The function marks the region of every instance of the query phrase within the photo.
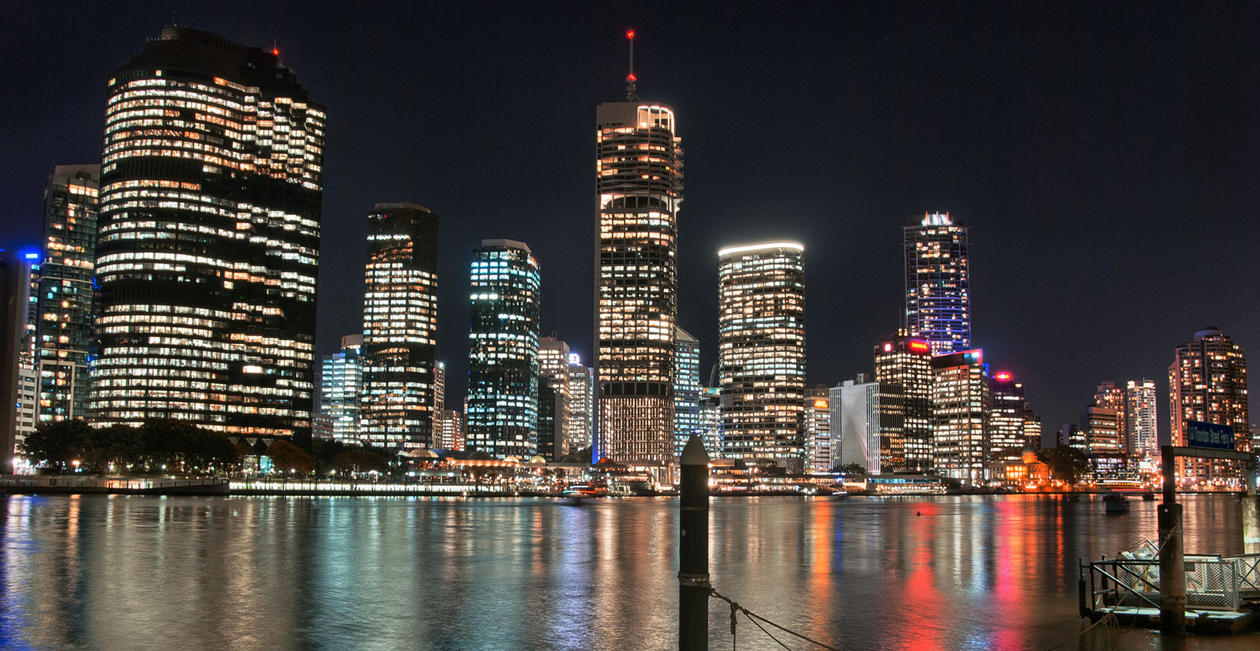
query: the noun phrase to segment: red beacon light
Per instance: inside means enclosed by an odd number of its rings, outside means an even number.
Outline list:
[[[626,38],[629,40],[633,40],[635,37],[635,31],[633,30],[628,30],[626,33]]]
[[[278,48],[274,47],[273,48],[271,52],[274,56],[278,56],[279,55],[279,51]]]
[[[627,82],[635,82],[637,81],[637,77],[635,74],[631,73],[629,74],[628,74],[626,78]]]

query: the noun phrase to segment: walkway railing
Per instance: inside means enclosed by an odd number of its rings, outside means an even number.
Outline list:
[[[1159,559],[1130,559],[1118,558],[1091,562],[1080,566],[1082,615],[1121,607],[1160,609]],[[1186,556],[1186,608],[1193,610],[1213,610],[1238,612],[1244,595],[1260,592],[1260,554],[1235,557],[1207,556]]]

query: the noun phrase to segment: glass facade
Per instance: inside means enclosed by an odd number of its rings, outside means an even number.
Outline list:
[[[988,368],[983,362],[983,352],[978,349],[932,357],[933,381],[932,391],[934,416],[933,435],[933,467],[942,476],[960,481],[963,485],[980,486],[987,481],[987,463],[990,453],[987,417],[990,409],[990,385]]]
[[[362,357],[363,335],[348,335],[342,338],[339,352],[322,358],[320,381],[320,394],[318,414],[316,418],[316,436],[334,439],[345,443],[360,444],[360,406],[362,382]]]
[[[97,425],[138,424],[147,418],[174,418],[233,435],[294,438],[303,444],[310,436],[317,263],[319,254],[325,115],[274,52],[243,46],[199,30],[168,27],[108,81],[95,270],[102,302],[95,326],[100,355],[90,366],[90,410]]]
[[[719,252],[719,357],[723,457],[751,461],[771,460],[796,472],[803,470],[805,421],[805,293],[802,244],[790,242],[775,242],[727,248]]]
[[[425,207],[410,203],[384,203],[376,205],[368,220],[368,260],[365,267],[365,287],[363,312],[364,361],[360,435],[372,445],[394,448],[426,448],[432,445],[436,376],[435,350],[437,322],[437,244],[439,218]]]
[[[568,359],[569,376],[570,416],[567,425],[567,433],[568,445],[571,452],[592,446],[595,411],[595,392],[594,369],[583,365],[578,354],[570,352]]]
[[[924,472],[932,465],[932,431],[933,426],[931,350],[927,341],[899,335],[874,346],[875,379],[880,385],[881,466],[885,472],[909,471]]]
[[[1028,443],[1025,426],[1026,415],[1029,410],[1024,394],[1024,384],[1015,381],[1013,374],[1007,371],[993,372],[990,378],[991,407],[989,417],[990,447],[990,461],[1016,462],[1021,460],[1023,450]]]
[[[35,422],[47,422],[86,418],[88,399],[88,359],[95,304],[93,273],[95,265],[100,166],[56,166],[45,191],[43,258],[31,278],[33,370],[36,379]]]
[[[596,315],[598,417],[593,459],[610,458],[623,464],[667,466],[674,456],[674,405],[675,335],[677,304],[677,218],[682,199],[682,151],[673,110],[660,104],[630,101],[599,104],[596,113],[596,166],[597,222]]]
[[[570,451],[567,435],[572,408],[569,381],[569,348],[567,343],[554,337],[540,337],[538,350],[540,375],[548,381],[550,388],[556,395],[555,413],[552,424],[557,431],[552,437],[554,446],[558,451],[557,458],[562,457]]]
[[[515,457],[526,460],[539,452],[539,365],[540,275],[538,263],[525,243],[501,239],[482,241],[482,246],[473,252],[470,274],[469,379],[466,412],[466,447],[481,450],[496,458]]]
[[[934,354],[952,353],[967,350],[971,345],[971,319],[969,295],[969,252],[968,229],[952,219],[948,213],[927,213],[919,224],[904,227],[903,234],[905,271],[905,329],[911,336],[928,341]]]
[[[692,434],[699,429],[700,371],[700,354],[699,341],[689,333],[681,328],[676,328],[676,339],[677,343],[674,392],[675,422],[674,455],[680,457],[684,447]]]
[[[828,473],[833,467],[833,433],[831,425],[831,400],[828,387],[818,386],[808,390],[806,396],[806,458],[805,467],[807,472]]]

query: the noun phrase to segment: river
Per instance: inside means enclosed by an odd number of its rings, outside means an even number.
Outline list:
[[[170,649],[231,648],[667,649],[676,645],[677,501],[665,498],[598,500],[577,507],[542,499],[63,496],[0,496],[0,648]],[[1077,608],[1077,559],[1111,555],[1156,532],[1156,503],[1134,501],[1131,513],[1107,516],[1098,500],[1070,502],[1052,496],[909,498],[714,498],[711,511],[711,573],[715,588],[768,619],[844,649],[922,648],[926,649],[1175,648],[1147,631],[1094,629],[1082,637]],[[1241,553],[1240,510],[1236,497],[1185,496],[1186,548],[1189,552]],[[710,601],[711,647],[730,648],[729,612],[722,602]],[[1260,635],[1189,639],[1188,648],[1258,648]],[[740,649],[771,648],[775,643],[741,616],[736,629]]]

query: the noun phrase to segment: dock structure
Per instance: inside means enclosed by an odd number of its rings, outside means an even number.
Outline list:
[[[1260,554],[1245,554],[1238,556],[1203,555],[1185,555],[1183,561],[1185,587],[1182,593],[1185,629],[1197,632],[1229,633],[1247,630],[1256,624],[1260,606]],[[1113,615],[1121,625],[1160,628],[1163,597],[1161,590],[1161,563],[1156,545],[1147,540],[1137,552],[1124,552],[1120,557],[1079,564],[1079,604],[1081,616],[1096,621]]]

